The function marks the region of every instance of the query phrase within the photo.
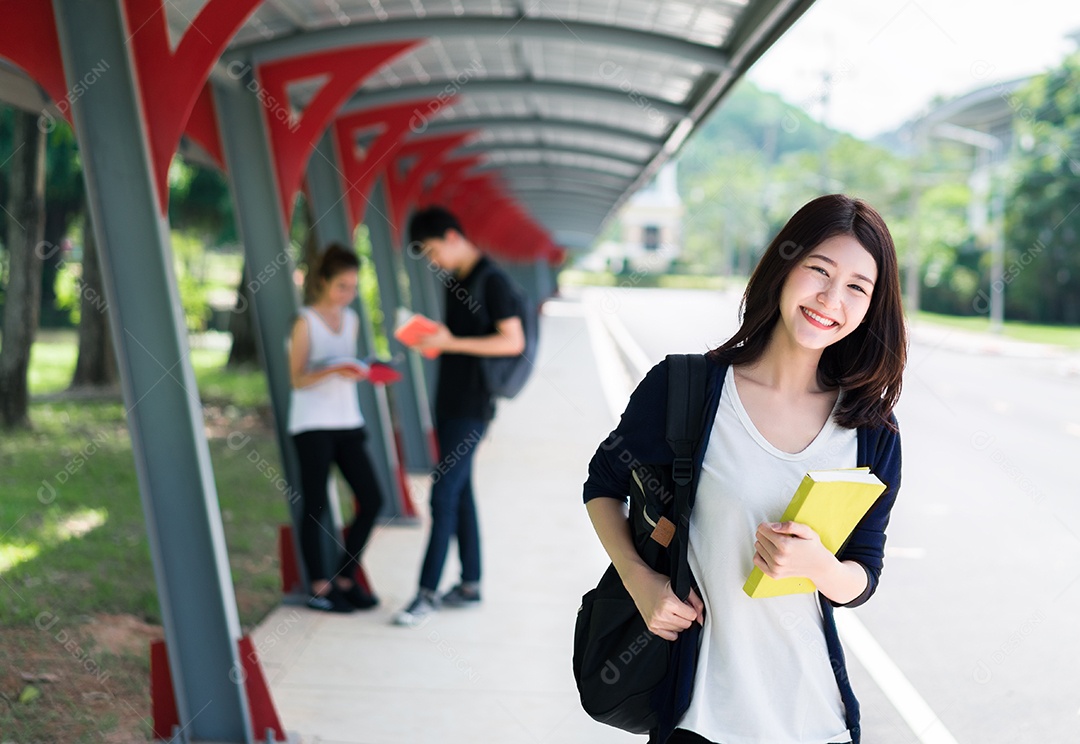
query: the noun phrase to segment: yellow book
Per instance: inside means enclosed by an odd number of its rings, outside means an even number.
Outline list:
[[[808,471],[779,521],[783,522],[792,521],[808,525],[820,536],[822,544],[835,555],[854,528],[885,489],[885,485],[866,467],[857,468]],[[743,588],[750,597],[757,598],[812,592],[817,589],[810,579],[803,577],[791,577],[777,580],[767,576],[755,565]]]

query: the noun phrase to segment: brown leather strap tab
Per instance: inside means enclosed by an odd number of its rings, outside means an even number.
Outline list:
[[[667,549],[675,534],[676,528],[674,523],[665,517],[661,517],[651,534],[651,538]]]

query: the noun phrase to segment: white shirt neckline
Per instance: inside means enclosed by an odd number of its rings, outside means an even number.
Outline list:
[[[730,386],[732,393],[730,398],[739,419],[755,442],[769,453],[781,459],[794,461],[806,459],[813,456],[830,438],[837,425],[834,417],[844,393],[841,390],[825,423],[811,442],[801,451],[794,453],[784,451],[771,444],[757,428],[742,403],[734,376],[734,365],[729,365],[726,372],[724,383],[725,387]]]

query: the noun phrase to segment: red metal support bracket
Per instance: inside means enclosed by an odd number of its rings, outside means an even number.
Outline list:
[[[144,121],[150,146],[160,208],[164,215],[168,202],[168,170],[189,117],[199,98],[205,94],[205,85],[211,70],[229,41],[254,11],[262,0],[209,0],[192,21],[174,51],[170,43],[166,14],[162,0],[123,0],[138,85],[142,101]]]
[[[461,179],[450,201],[451,207],[464,223],[471,226],[471,234],[477,244],[493,252],[518,258],[532,258],[545,255],[553,244],[550,236],[516,200],[506,195],[505,191],[491,174],[481,173]]]
[[[230,677],[235,684],[243,684],[248,704],[252,733],[261,741],[265,741],[265,733],[272,731],[274,742],[287,742],[286,734],[275,709],[270,691],[259,661],[257,650],[249,636],[244,636],[237,640],[239,667],[230,671]],[[167,646],[163,640],[151,641],[150,671],[153,735],[160,740],[173,740],[174,729],[180,725],[177,705],[169,665]]]
[[[342,187],[345,194],[350,227],[353,231],[363,218],[368,202],[368,197],[377,177],[386,167],[395,151],[408,133],[416,130],[418,117],[423,117],[425,108],[431,109],[432,100],[425,99],[350,113],[338,118],[334,124],[334,139],[342,174]],[[375,136],[362,150],[357,145],[357,135],[369,131]],[[441,105],[449,105],[455,98],[451,98]]]
[[[399,148],[392,164],[386,171],[387,194],[392,225],[399,243],[404,227],[404,219],[409,207],[414,201],[422,189],[424,177],[434,171],[450,151],[474,136],[475,132],[467,132],[425,138],[405,143]]]
[[[468,171],[473,167],[483,162],[483,155],[469,155],[446,162],[437,172],[438,182],[431,188],[424,191],[418,198],[418,206],[423,207],[445,203],[450,201]]]
[[[280,199],[286,225],[291,223],[295,194],[299,190],[307,160],[323,132],[337,111],[357,87],[376,70],[420,43],[417,39],[362,47],[330,50],[262,64],[258,68],[257,75],[262,87],[260,98],[264,103],[264,116],[274,157]],[[287,87],[292,83],[324,76],[328,78],[299,115],[294,111],[289,101]]]
[[[221,170],[225,170],[224,154],[219,132],[216,108],[213,98],[211,86],[208,82],[203,87],[188,118],[185,134],[197,143],[215,162]]]
[[[70,121],[70,103],[67,99],[67,86],[53,9],[51,2],[34,2],[28,3],[24,0],[0,0],[0,17],[3,21],[0,25],[0,55],[16,64],[38,83],[60,108],[65,117]]]

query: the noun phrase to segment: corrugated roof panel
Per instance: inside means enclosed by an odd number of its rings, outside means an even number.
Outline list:
[[[257,43],[302,30],[304,29],[296,24],[303,19],[306,14],[300,13],[294,16],[285,6],[293,5],[283,0],[274,2],[263,2],[229,43],[237,45]],[[182,11],[191,18],[190,9],[175,1],[164,3],[170,18],[170,28],[174,27],[174,15]],[[200,7],[205,3],[199,2]]]
[[[640,169],[637,165],[599,156],[553,151],[546,151],[544,155],[544,163],[555,166],[562,166],[607,172],[632,178],[637,174]]]
[[[655,149],[643,143],[635,143],[583,132],[577,135],[564,132],[540,130],[541,140],[545,145],[557,148],[573,148],[585,150],[592,150],[598,153],[607,153],[625,158],[637,160],[644,162],[653,154]]]
[[[650,114],[643,108],[628,98],[626,105],[617,106],[605,104],[583,106],[578,99],[545,96],[536,98],[536,107],[541,117],[558,120],[575,121],[608,126],[659,138],[666,132],[672,123],[669,118],[654,110]]]
[[[524,95],[511,97],[481,94],[464,96],[453,104],[442,107],[432,120],[458,121],[482,118],[522,117],[531,116],[532,108]]]
[[[618,89],[632,96],[654,98],[672,103],[684,103],[703,71],[700,65],[641,50],[625,49],[607,46],[585,45],[572,40],[565,41],[526,39],[522,41],[522,55],[537,80],[548,81],[574,82]]]
[[[469,81],[491,77],[502,79],[520,77],[522,72],[510,45],[489,37],[469,38],[465,36],[445,39],[435,38],[403,55],[383,68],[364,83],[361,90],[378,90],[403,86],[446,82],[452,84],[453,89],[465,89]]]
[[[486,129],[478,136],[476,141],[484,144],[489,148],[493,148],[499,145],[516,144],[539,144],[541,139],[540,132],[532,128],[523,128],[517,129],[506,128],[502,129]]]

